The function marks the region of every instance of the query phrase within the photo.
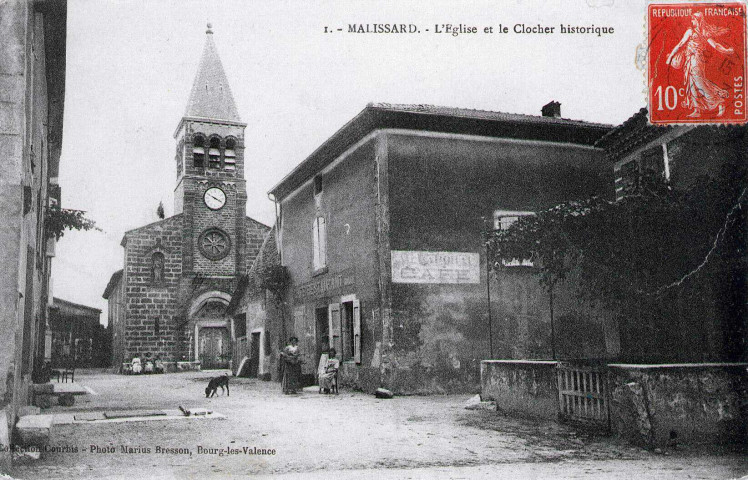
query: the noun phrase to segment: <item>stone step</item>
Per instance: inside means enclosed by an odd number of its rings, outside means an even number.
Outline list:
[[[34,446],[43,447],[49,443],[50,435],[53,422],[52,416],[46,415],[27,415],[19,418],[15,428],[23,446]]]

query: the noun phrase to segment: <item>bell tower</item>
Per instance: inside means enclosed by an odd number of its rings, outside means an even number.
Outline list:
[[[247,193],[244,177],[244,132],[246,124],[241,122],[227,78],[214,41],[212,28],[208,23],[205,42],[185,113],[178,125],[174,135],[176,142],[176,185],[174,193],[174,213],[183,215],[183,275],[197,275],[228,278],[246,272],[244,249]]]

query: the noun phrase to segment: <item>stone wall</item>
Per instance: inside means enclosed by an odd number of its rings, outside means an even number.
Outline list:
[[[652,365],[610,364],[608,368],[610,427],[613,433],[635,444],[650,448],[670,446],[674,443],[748,443],[748,363],[724,363],[720,364],[688,364]],[[481,364],[481,396],[483,401],[494,400],[499,411],[554,420],[558,418],[559,407],[556,362],[548,361],[499,360],[483,360]]]
[[[656,447],[667,445],[673,433],[677,442],[703,442],[707,443],[748,442],[748,364],[732,364],[610,365],[609,381],[611,402],[611,424],[613,431],[637,444]]]
[[[499,411],[554,420],[558,418],[559,405],[557,383],[556,368],[557,362],[551,361],[495,360],[483,360],[481,364],[481,400],[486,401],[495,401]]]
[[[361,363],[356,363],[339,348],[339,356],[343,357],[340,376],[340,384],[372,392],[380,386],[380,370],[382,335],[379,292],[379,258],[377,254],[376,205],[377,200],[376,163],[376,139],[371,139],[343,156],[321,175],[322,191],[315,195],[312,179],[298,188],[294,194],[282,200],[282,262],[288,269],[292,285],[288,292],[285,334],[299,337],[304,363],[302,367],[306,382],[312,382],[317,368],[323,342],[321,334],[327,330],[328,305],[341,304],[354,299],[360,302],[361,328]],[[325,217],[327,238],[327,260],[325,268],[314,271],[312,246],[313,224],[317,216]],[[280,347],[288,339],[282,337]]]
[[[123,277],[126,326],[124,330],[124,360],[129,361],[136,353],[142,357],[146,352],[159,355],[165,361],[175,361],[180,359],[178,349],[178,326],[180,283],[182,276],[182,215],[177,215],[157,223],[128,232],[123,242],[125,247],[125,264]],[[152,265],[152,256],[156,253],[160,253],[165,257],[163,282],[155,282],[153,278]]]
[[[388,359],[392,366],[388,387],[399,392],[420,393],[475,392],[480,386],[480,360],[490,358],[485,249],[482,242],[485,229],[493,229],[494,210],[534,212],[572,198],[584,197],[603,190],[605,178],[601,177],[603,152],[587,146],[536,141],[397,131],[386,133],[389,180],[389,241],[391,250],[443,252],[470,252],[479,254],[478,283],[392,283],[391,288],[391,308],[392,352]],[[521,267],[491,281],[494,358],[551,358],[549,300],[530,268]],[[557,302],[556,315],[582,316],[570,302]]]

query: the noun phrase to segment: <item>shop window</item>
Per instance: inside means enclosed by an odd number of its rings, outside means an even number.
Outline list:
[[[313,226],[313,266],[314,270],[320,270],[326,266],[326,223],[325,218],[320,216],[315,218]]]

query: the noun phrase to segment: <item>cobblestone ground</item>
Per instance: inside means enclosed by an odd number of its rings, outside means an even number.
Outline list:
[[[76,374],[76,381],[98,393],[77,398],[75,407],[52,407],[51,412],[77,412],[205,407],[226,415],[228,419],[168,420],[138,422],[59,425],[54,428],[50,445],[76,447],[78,452],[45,453],[40,460],[17,460],[12,473],[15,478],[41,479],[106,478],[222,478],[227,476],[270,478],[439,478],[616,478],[693,478],[726,479],[748,475],[748,460],[739,452],[709,451],[688,447],[657,455],[608,438],[587,434],[551,423],[507,418],[494,412],[464,410],[467,395],[408,397],[382,400],[357,392],[342,392],[338,395],[303,394],[284,397],[276,383],[231,378],[231,395],[206,399],[203,394],[208,378],[217,372],[186,373],[145,376],[123,376],[84,371]],[[245,455],[242,447],[274,449],[275,455]],[[190,453],[156,453],[157,448],[187,449]],[[149,449],[150,453],[121,453],[122,447]],[[219,455],[218,450],[232,448],[241,453]],[[102,452],[114,446],[114,453],[92,453],[91,444]]]

